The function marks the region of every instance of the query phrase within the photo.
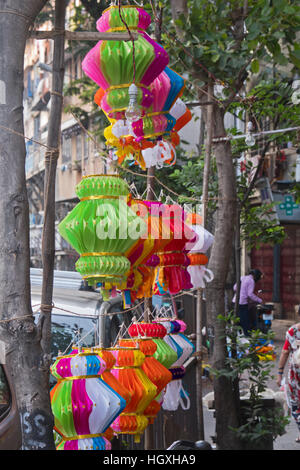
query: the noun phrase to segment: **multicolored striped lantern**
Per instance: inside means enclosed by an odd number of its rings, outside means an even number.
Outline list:
[[[173,105],[179,95],[182,94],[184,86],[184,79],[178,74],[167,66],[164,71],[154,80],[150,86],[153,97],[152,105],[148,109],[143,117],[132,123],[132,130],[137,142],[146,139],[155,139],[171,131],[174,127],[176,123],[176,119],[169,113],[170,109]]]
[[[96,353],[105,361],[107,369],[102,373],[101,378],[126,401],[126,406],[131,402],[132,395],[127,388],[123,386],[121,382],[117,380],[111,371],[114,366],[116,362],[116,358],[114,356],[109,350],[102,348],[96,347],[93,348]]]
[[[51,368],[51,373],[58,381],[51,395],[51,404],[55,422],[55,429],[62,437],[62,441],[58,448],[60,450],[75,450],[83,449],[90,450],[111,448],[109,440],[105,437],[105,433],[116,418],[125,408],[126,402],[118,393],[106,384],[101,378],[102,373],[106,370],[106,364],[101,357],[90,352],[85,353],[74,351],[69,355],[58,357]]]
[[[136,120],[130,125],[123,120],[110,120],[112,123],[104,132],[108,144],[119,147],[124,145],[121,160],[127,152],[134,156],[141,168],[144,169],[154,166],[160,168],[166,164],[170,165],[176,163],[176,153],[173,140],[169,138],[170,134],[174,130],[176,123],[176,119],[171,115],[170,110],[176,100],[182,93],[185,85],[182,77],[170,68],[166,67],[164,71],[151,83],[150,88],[153,95],[153,102],[143,116]],[[95,99],[96,103],[101,103],[100,99],[102,92],[97,92]],[[128,138],[133,135],[133,139]]]
[[[127,31],[126,25],[138,34],[138,38],[134,42],[134,51],[132,41],[99,41],[96,46],[91,49],[82,62],[82,67],[85,73],[105,91],[104,95],[101,101],[101,108],[110,118],[123,119],[129,104],[129,87],[133,82],[138,88],[137,104],[141,107],[143,113],[151,105],[153,98],[148,86],[167,66],[169,59],[166,51],[146,34],[145,30],[149,27],[151,20],[150,15],[142,9],[135,6],[127,5],[120,8],[112,5],[104,11],[97,23],[97,29],[101,32],[119,31],[123,33]]]
[[[137,348],[127,348],[116,347],[110,349],[116,360],[115,365],[111,372],[124,387],[128,389],[132,396],[131,400],[117,419],[110,425],[116,434],[130,434],[134,435],[135,442],[139,442],[141,435],[149,423],[148,419],[144,416],[144,412],[147,407],[153,400],[157,393],[157,389],[141,368],[145,359],[145,355]]]
[[[147,229],[145,222],[134,213],[127,204],[129,189],[127,183],[117,175],[90,175],[83,178],[76,188],[76,193],[81,201],[66,217],[58,226],[61,236],[70,243],[75,250],[79,253],[80,257],[76,263],[76,269],[88,283],[89,285],[102,284],[106,282],[119,283],[125,282],[130,268],[130,263],[126,255],[129,249],[134,246]],[[103,296],[106,291],[102,290]]]

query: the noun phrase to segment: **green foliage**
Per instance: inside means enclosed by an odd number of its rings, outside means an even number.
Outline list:
[[[263,244],[268,244],[273,245],[282,243],[285,238],[285,232],[284,227],[280,225],[272,216],[275,209],[275,203],[263,204],[259,206],[250,206],[249,203],[243,207],[241,217],[241,239],[246,240],[249,248],[253,247],[258,248]]]
[[[238,118],[242,119],[248,111],[248,117],[253,123],[257,131],[264,130],[281,129],[300,126],[300,121],[299,106],[292,103],[291,97],[293,92],[292,86],[292,79],[285,79],[284,81],[279,77],[277,72],[275,78],[264,79],[260,80],[259,84],[253,87],[247,95],[245,101],[232,103],[227,110],[230,112],[234,112]],[[272,142],[272,144],[279,146],[284,144],[289,141],[296,144],[298,139],[296,131],[291,131],[287,133],[268,134],[264,139],[263,145],[267,142]],[[248,104],[251,103],[250,109]]]
[[[225,333],[227,340],[227,357],[225,361],[225,368],[211,371],[218,377],[223,376],[233,380],[247,374],[247,379],[249,383],[249,397],[242,408],[242,422],[240,426],[234,430],[238,435],[242,441],[246,443],[250,441],[251,446],[259,448],[261,440],[266,436],[271,436],[273,440],[278,436],[284,434],[285,428],[289,421],[278,408],[274,407],[267,410],[262,400],[263,394],[268,387],[268,383],[272,376],[273,361],[264,360],[260,360],[257,348],[265,344],[269,344],[274,338],[274,334],[271,330],[265,335],[258,330],[252,331],[251,337],[247,338],[247,342],[243,342],[238,334],[240,327],[238,326],[239,320],[231,312],[226,316],[219,316],[218,320],[224,322],[225,326]]]
[[[245,165],[245,169],[237,178],[237,195],[241,205],[241,211],[240,234],[241,240],[247,241],[248,248],[258,248],[263,244],[269,244],[273,245],[282,243],[285,237],[285,231],[283,226],[279,224],[276,216],[276,206],[278,203],[271,202],[269,203],[265,202],[255,206],[250,199],[253,194],[255,189],[250,193],[250,197],[248,198],[242,203],[246,192],[249,186],[250,177],[256,169],[250,159]]]
[[[175,22],[168,25],[168,30],[163,33],[163,41],[169,49],[172,65],[181,70],[188,70],[198,84],[207,80],[208,73],[226,84],[228,94],[238,85],[240,87],[248,72],[258,73],[262,64],[266,66],[276,64],[284,67],[290,62],[295,68],[299,67],[300,56],[296,36],[299,26],[300,8],[298,3],[285,0],[249,0],[247,11],[244,11],[244,0],[233,0],[226,2],[219,0],[212,2],[197,0],[188,0],[188,16],[181,15]],[[174,39],[178,27],[182,33],[181,43],[187,48],[188,54]],[[166,0],[161,3],[167,7]]]
[[[164,13],[163,20],[162,43],[169,53],[171,66],[188,78],[186,82],[185,99],[192,97],[208,78],[208,73],[227,86],[222,99],[226,99],[236,85],[237,77],[243,78],[241,84],[249,72],[259,75],[263,78],[243,101],[233,102],[228,109],[240,119],[244,119],[245,113],[250,111],[249,117],[261,128],[266,121],[271,124],[277,121],[278,125],[295,126],[299,123],[299,114],[290,99],[291,89],[290,82],[282,80],[285,68],[276,67],[274,72],[274,64],[284,65],[290,60],[294,65],[299,53],[299,48],[295,40],[296,33],[299,28],[299,8],[295,3],[284,0],[270,2],[266,0],[252,0],[248,2],[248,10],[243,18],[243,1],[239,0],[209,2],[202,0],[188,0],[188,17],[181,16],[175,23],[171,17],[169,1],[163,0],[159,4]],[[187,153],[182,145],[177,150],[177,164],[173,167],[161,169],[157,175],[164,184],[180,195],[179,202],[189,202],[189,197],[201,200],[203,179],[204,157],[202,149],[192,155]],[[284,237],[283,229],[267,216],[275,209],[272,205],[250,206],[247,201],[242,208],[241,238],[248,241],[250,246],[257,246],[261,243],[280,243]],[[92,102],[92,111],[86,112],[84,106],[71,106],[67,109],[85,122],[92,119],[96,129],[95,134],[100,141],[104,141],[103,130],[108,124],[106,117],[92,101],[98,86],[85,76],[84,78],[70,82],[65,91],[66,96],[77,96],[84,105]],[[72,22],[74,30],[93,29],[105,5],[97,0],[84,0],[81,6],[75,8]],[[209,215],[216,210],[218,185],[215,161],[212,157],[209,185]],[[242,200],[249,183],[249,175],[253,169],[250,161],[245,171],[237,180],[238,197]],[[232,153],[236,162],[247,149],[244,139],[232,140]],[[134,182],[140,194],[145,191],[146,179],[137,177],[125,171],[124,174],[129,182]],[[287,140],[296,139],[296,134],[275,134],[267,139],[279,145]],[[73,43],[76,53],[82,53],[90,48],[89,42],[83,45]],[[136,173],[144,173],[128,160],[125,165]],[[161,187],[156,183],[154,188],[155,194],[160,194]],[[180,28],[182,35],[179,41],[176,28]],[[145,8],[151,14],[153,9],[146,3]],[[149,32],[154,31],[155,22],[154,18]],[[232,135],[237,133],[237,129],[229,129]],[[246,28],[240,26],[244,17]],[[275,79],[270,80],[270,71]]]

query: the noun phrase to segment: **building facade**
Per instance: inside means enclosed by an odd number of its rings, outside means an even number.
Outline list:
[[[44,161],[47,142],[48,126],[51,103],[51,85],[52,75],[53,41],[49,39],[38,40],[29,38],[26,45],[24,71],[24,122],[26,149],[26,175],[30,217],[30,238],[31,260],[32,267],[41,267],[41,246],[43,221],[44,181],[45,165]],[[65,110],[68,105],[81,105],[77,97],[64,96],[61,131],[60,153],[57,165],[56,188],[56,225],[71,210],[78,201],[75,192],[76,185],[85,174],[106,173],[108,168],[99,154],[99,145],[92,136],[93,131],[91,123],[83,125],[75,116]],[[56,248],[55,269],[74,270],[74,264],[78,256],[74,251],[60,236],[57,231],[56,238]],[[83,74],[81,67],[81,55],[69,53],[66,43],[65,64],[65,85],[69,84],[71,80],[81,78]],[[72,6],[74,2],[71,1],[67,9],[66,22],[66,29],[71,29]],[[52,23],[49,21],[44,23],[40,29],[47,30],[52,29]],[[85,105],[86,111],[89,111],[89,107]]]

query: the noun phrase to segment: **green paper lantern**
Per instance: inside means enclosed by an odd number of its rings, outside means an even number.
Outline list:
[[[168,369],[170,368],[173,363],[177,360],[177,353],[161,338],[152,338],[152,340],[156,343],[157,347],[156,351],[153,355],[154,358],[159,361],[162,365]]]
[[[102,284],[106,282],[115,283],[124,282],[130,269],[130,263],[125,254],[147,231],[146,223],[131,210],[127,203],[130,192],[127,182],[122,179],[117,175],[90,175],[83,178],[81,182],[76,186],[76,193],[80,201],[58,226],[59,234],[81,255],[76,264],[76,269],[89,285]]]

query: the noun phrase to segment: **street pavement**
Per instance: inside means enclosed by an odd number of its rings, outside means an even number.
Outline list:
[[[268,384],[268,388],[275,392],[280,391],[276,383],[276,375],[278,368],[278,363],[280,354],[285,338],[286,330],[295,322],[291,320],[279,320],[275,319],[272,324],[272,329],[275,333],[274,344],[276,354],[276,358],[272,372],[275,378],[271,378]],[[273,449],[281,451],[290,450],[300,450],[300,444],[295,442],[298,435],[298,431],[294,420],[290,415],[289,423],[286,427],[286,431],[284,435],[277,437],[273,445]],[[213,437],[215,433],[215,425],[214,412],[208,409],[204,401],[203,409],[204,429],[204,439],[211,444],[214,449]],[[204,390],[208,389],[208,387],[204,385]],[[286,364],[285,375],[288,367]]]

